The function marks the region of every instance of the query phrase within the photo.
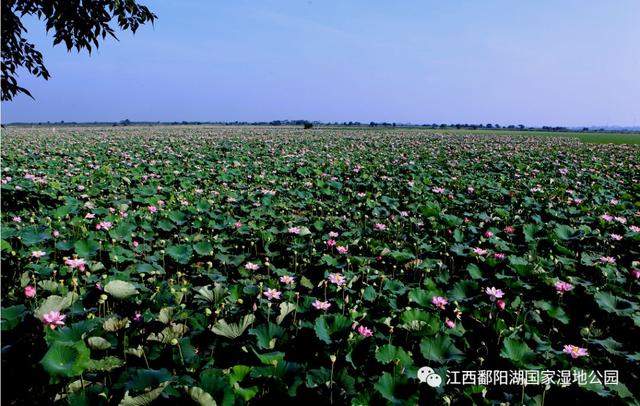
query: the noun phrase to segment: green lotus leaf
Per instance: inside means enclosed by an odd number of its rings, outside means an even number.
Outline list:
[[[54,342],[40,362],[45,370],[52,376],[62,376],[67,377],[80,376],[89,364],[90,351],[82,341],[78,341],[74,343],[64,342]]]
[[[211,331],[218,335],[220,335],[230,339],[235,339],[241,336],[249,326],[253,323],[255,319],[255,315],[246,315],[237,323],[228,323],[223,319],[221,319],[212,326]]]
[[[132,283],[120,280],[113,280],[104,285],[104,291],[109,294],[115,298],[120,299],[126,299],[139,293],[138,291]]]
[[[192,256],[192,247],[189,245],[173,245],[166,248],[166,253],[177,262],[181,264],[187,264]]]

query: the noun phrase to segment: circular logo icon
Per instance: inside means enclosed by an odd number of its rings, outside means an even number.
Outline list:
[[[429,386],[434,387],[439,387],[442,383],[442,378],[431,368],[427,366],[423,366],[418,370],[417,375],[418,380],[422,383],[426,382]]]
[[[442,382],[442,378],[438,375],[434,373],[434,374],[429,375],[427,378],[427,384],[432,387],[438,387],[440,386]]]

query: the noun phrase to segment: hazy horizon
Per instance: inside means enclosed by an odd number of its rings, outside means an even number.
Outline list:
[[[307,119],[328,122],[466,123],[537,126],[640,126],[640,23],[640,3],[629,0],[616,2],[580,1],[521,3],[493,0],[485,2],[446,3],[410,1],[392,5],[379,2],[315,2],[271,1],[253,4],[244,0],[232,3],[144,1],[159,17],[154,26],[143,26],[137,34],[119,33],[120,41],[108,40],[92,55],[68,53],[63,46],[52,47],[52,35],[45,35],[43,23],[27,20],[27,37],[41,50],[52,77],[49,82],[20,73],[20,84],[31,91],[36,100],[23,95],[2,104],[2,122],[111,121],[259,121]]]

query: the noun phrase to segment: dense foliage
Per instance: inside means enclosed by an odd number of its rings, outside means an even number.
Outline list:
[[[637,403],[640,390],[640,248],[640,163],[638,146],[588,145],[570,139],[491,136],[440,136],[405,130],[360,131],[176,127],[108,129],[11,129],[4,131],[2,154],[2,330],[3,396],[5,401],[136,404],[196,402],[203,405],[296,400],[340,404],[503,402],[534,404],[565,401],[578,402]],[[453,385],[433,388],[415,378],[418,368],[429,365],[445,378],[445,370],[619,370],[619,385]],[[6,386],[7,370],[21,379]]]

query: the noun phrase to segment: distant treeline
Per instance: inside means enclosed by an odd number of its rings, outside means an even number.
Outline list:
[[[479,129],[527,131],[565,132],[638,132],[640,127],[580,127],[544,126],[539,127],[519,125],[481,124],[458,123],[454,124],[437,123],[425,124],[386,122],[374,122],[364,123],[357,121],[329,122],[302,120],[288,120],[256,121],[252,122],[246,121],[177,121],[167,122],[157,121],[153,122],[145,121],[133,121],[127,119],[116,122],[67,122],[63,121],[55,122],[20,122],[8,123],[9,126],[115,126],[160,126],[183,125],[210,125],[233,126],[301,126],[305,128],[321,127],[348,127],[419,128],[448,130],[453,129],[480,130]]]

